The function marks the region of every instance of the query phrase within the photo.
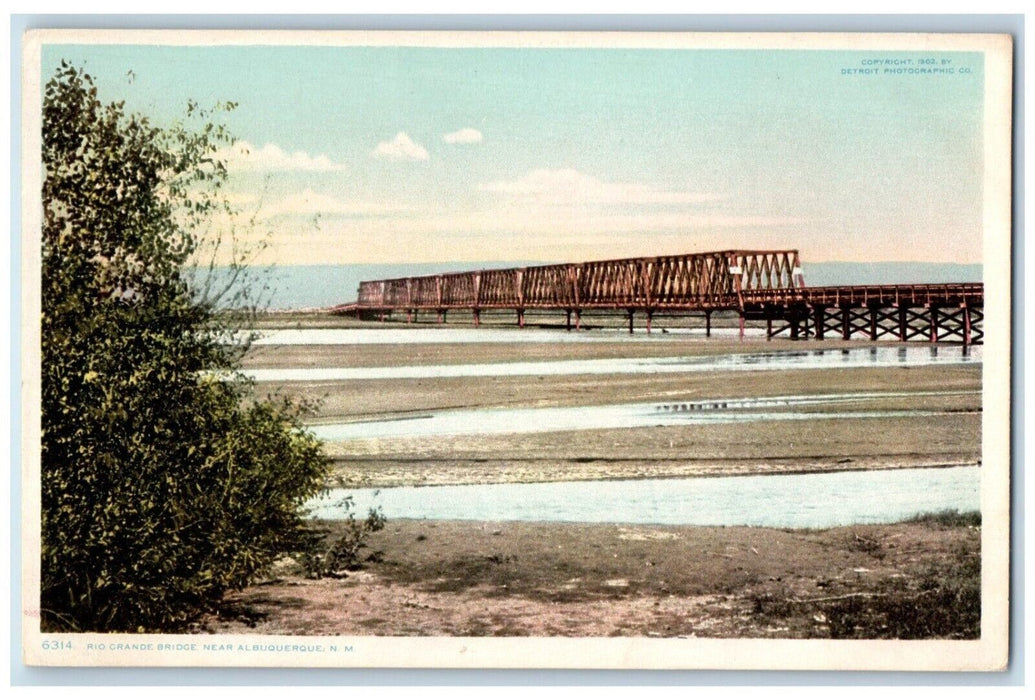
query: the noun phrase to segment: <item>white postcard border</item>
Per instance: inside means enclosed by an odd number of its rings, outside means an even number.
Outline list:
[[[23,651],[26,664],[102,666],[235,666],[379,668],[490,668],[852,670],[997,670],[1006,666],[1009,633],[1010,305],[1011,234],[1010,149],[1011,44],[1007,35],[845,34],[534,32],[373,32],[97,30],[39,30],[26,37],[23,80],[22,301],[22,413]],[[143,635],[41,634],[38,625],[39,556],[39,294],[39,255],[40,53],[43,43],[243,44],[247,43],[391,46],[545,46],[652,48],[706,48],[983,51],[985,56],[985,273],[986,297],[982,493],[982,639],[975,641],[883,641],[659,639],[280,637],[241,635]],[[204,644],[248,647],[225,652],[200,649]],[[72,649],[44,649],[44,644],[73,642]],[[120,645],[150,645],[152,650],[121,649]],[[176,648],[193,643],[197,649]]]

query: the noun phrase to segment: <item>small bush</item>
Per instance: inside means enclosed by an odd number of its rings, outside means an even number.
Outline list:
[[[879,596],[849,598],[826,605],[824,611],[829,621],[831,637],[836,638],[928,639],[934,638],[975,639],[980,637],[981,600],[980,589],[980,554],[961,551],[957,553],[957,560],[947,567],[930,566],[921,576],[915,589],[885,589]]]
[[[906,522],[947,527],[980,527],[982,519],[979,511],[962,512],[955,510],[945,510],[934,512],[922,513],[910,519]]]
[[[318,541],[319,535],[314,535],[314,539],[303,554],[303,564],[307,575],[312,578],[319,578],[329,576],[343,576],[346,571],[357,568],[360,563],[360,552],[367,547],[367,539],[369,535],[384,528],[386,520],[380,509],[371,509],[363,520],[357,520],[351,509],[351,498],[345,498],[342,505],[348,513],[340,534]],[[374,553],[372,557],[377,558],[380,553]]]
[[[869,538],[861,536],[853,532],[848,537],[846,548],[850,551],[860,552],[871,556],[877,559],[883,559],[886,555],[883,543],[879,540]]]

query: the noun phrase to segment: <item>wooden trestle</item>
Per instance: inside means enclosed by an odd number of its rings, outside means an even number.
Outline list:
[[[768,338],[786,335],[792,339],[857,338],[981,344],[983,335],[983,284],[944,284],[805,287],[798,250],[755,251],[731,250],[717,252],[474,271],[360,282],[357,302],[333,308],[331,312],[383,319],[392,312],[405,312],[411,322],[419,311],[434,312],[441,323],[450,311],[470,311],[475,325],[480,323],[482,310],[514,310],[518,325],[524,326],[526,310],[564,310],[568,328],[580,328],[583,311],[607,311],[627,314],[632,333],[634,313],[645,313],[648,333],[655,312],[704,312],[707,335],[711,335],[711,314],[717,311],[737,312],[743,337],[745,320],[765,320]]]
[[[825,338],[910,341],[918,339],[930,342],[961,342],[964,346],[983,344],[983,285],[979,283],[811,287],[794,290],[756,290],[742,294],[742,318],[766,320],[768,338],[784,335],[792,339]]]

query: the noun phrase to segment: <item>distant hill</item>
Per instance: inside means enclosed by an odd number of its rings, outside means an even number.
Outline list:
[[[398,264],[310,265],[289,265],[270,268],[255,268],[251,271],[254,279],[269,287],[269,308],[277,310],[319,308],[325,308],[356,300],[360,281],[428,275],[468,270],[504,268],[538,264],[542,263],[504,262],[477,262]],[[229,279],[229,269],[218,268],[213,271],[216,280]]]
[[[884,284],[901,284],[982,282],[982,265],[949,264],[945,263],[890,262],[868,263],[830,262],[810,263],[806,262],[802,264],[805,283],[810,286]]]
[[[492,262],[402,264],[382,265],[374,264],[346,265],[278,266],[266,273],[259,269],[255,277],[270,288],[269,308],[274,309],[324,308],[356,300],[359,281],[435,274],[456,271],[530,266],[544,263],[513,261]],[[803,271],[806,284],[812,286],[838,285],[982,282],[982,266],[932,263],[860,263],[826,262],[804,264]],[[216,269],[216,279],[229,275],[226,269]]]

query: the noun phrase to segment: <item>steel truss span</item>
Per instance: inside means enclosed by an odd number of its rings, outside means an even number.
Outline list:
[[[709,336],[713,311],[737,312],[742,336],[746,320],[766,321],[767,337],[828,338],[944,342],[980,345],[983,335],[983,287],[980,283],[806,287],[797,250],[731,250],[714,252],[462,272],[360,282],[357,302],[332,308],[334,313],[381,319],[394,312],[405,312],[409,321],[420,311],[435,312],[440,323],[450,311],[470,311],[477,326],[482,310],[515,310],[518,325],[524,326],[525,310],[564,310],[569,330],[573,313],[577,329],[584,311],[626,313],[632,333],[634,313],[646,314],[648,333],[655,312],[704,312]]]

